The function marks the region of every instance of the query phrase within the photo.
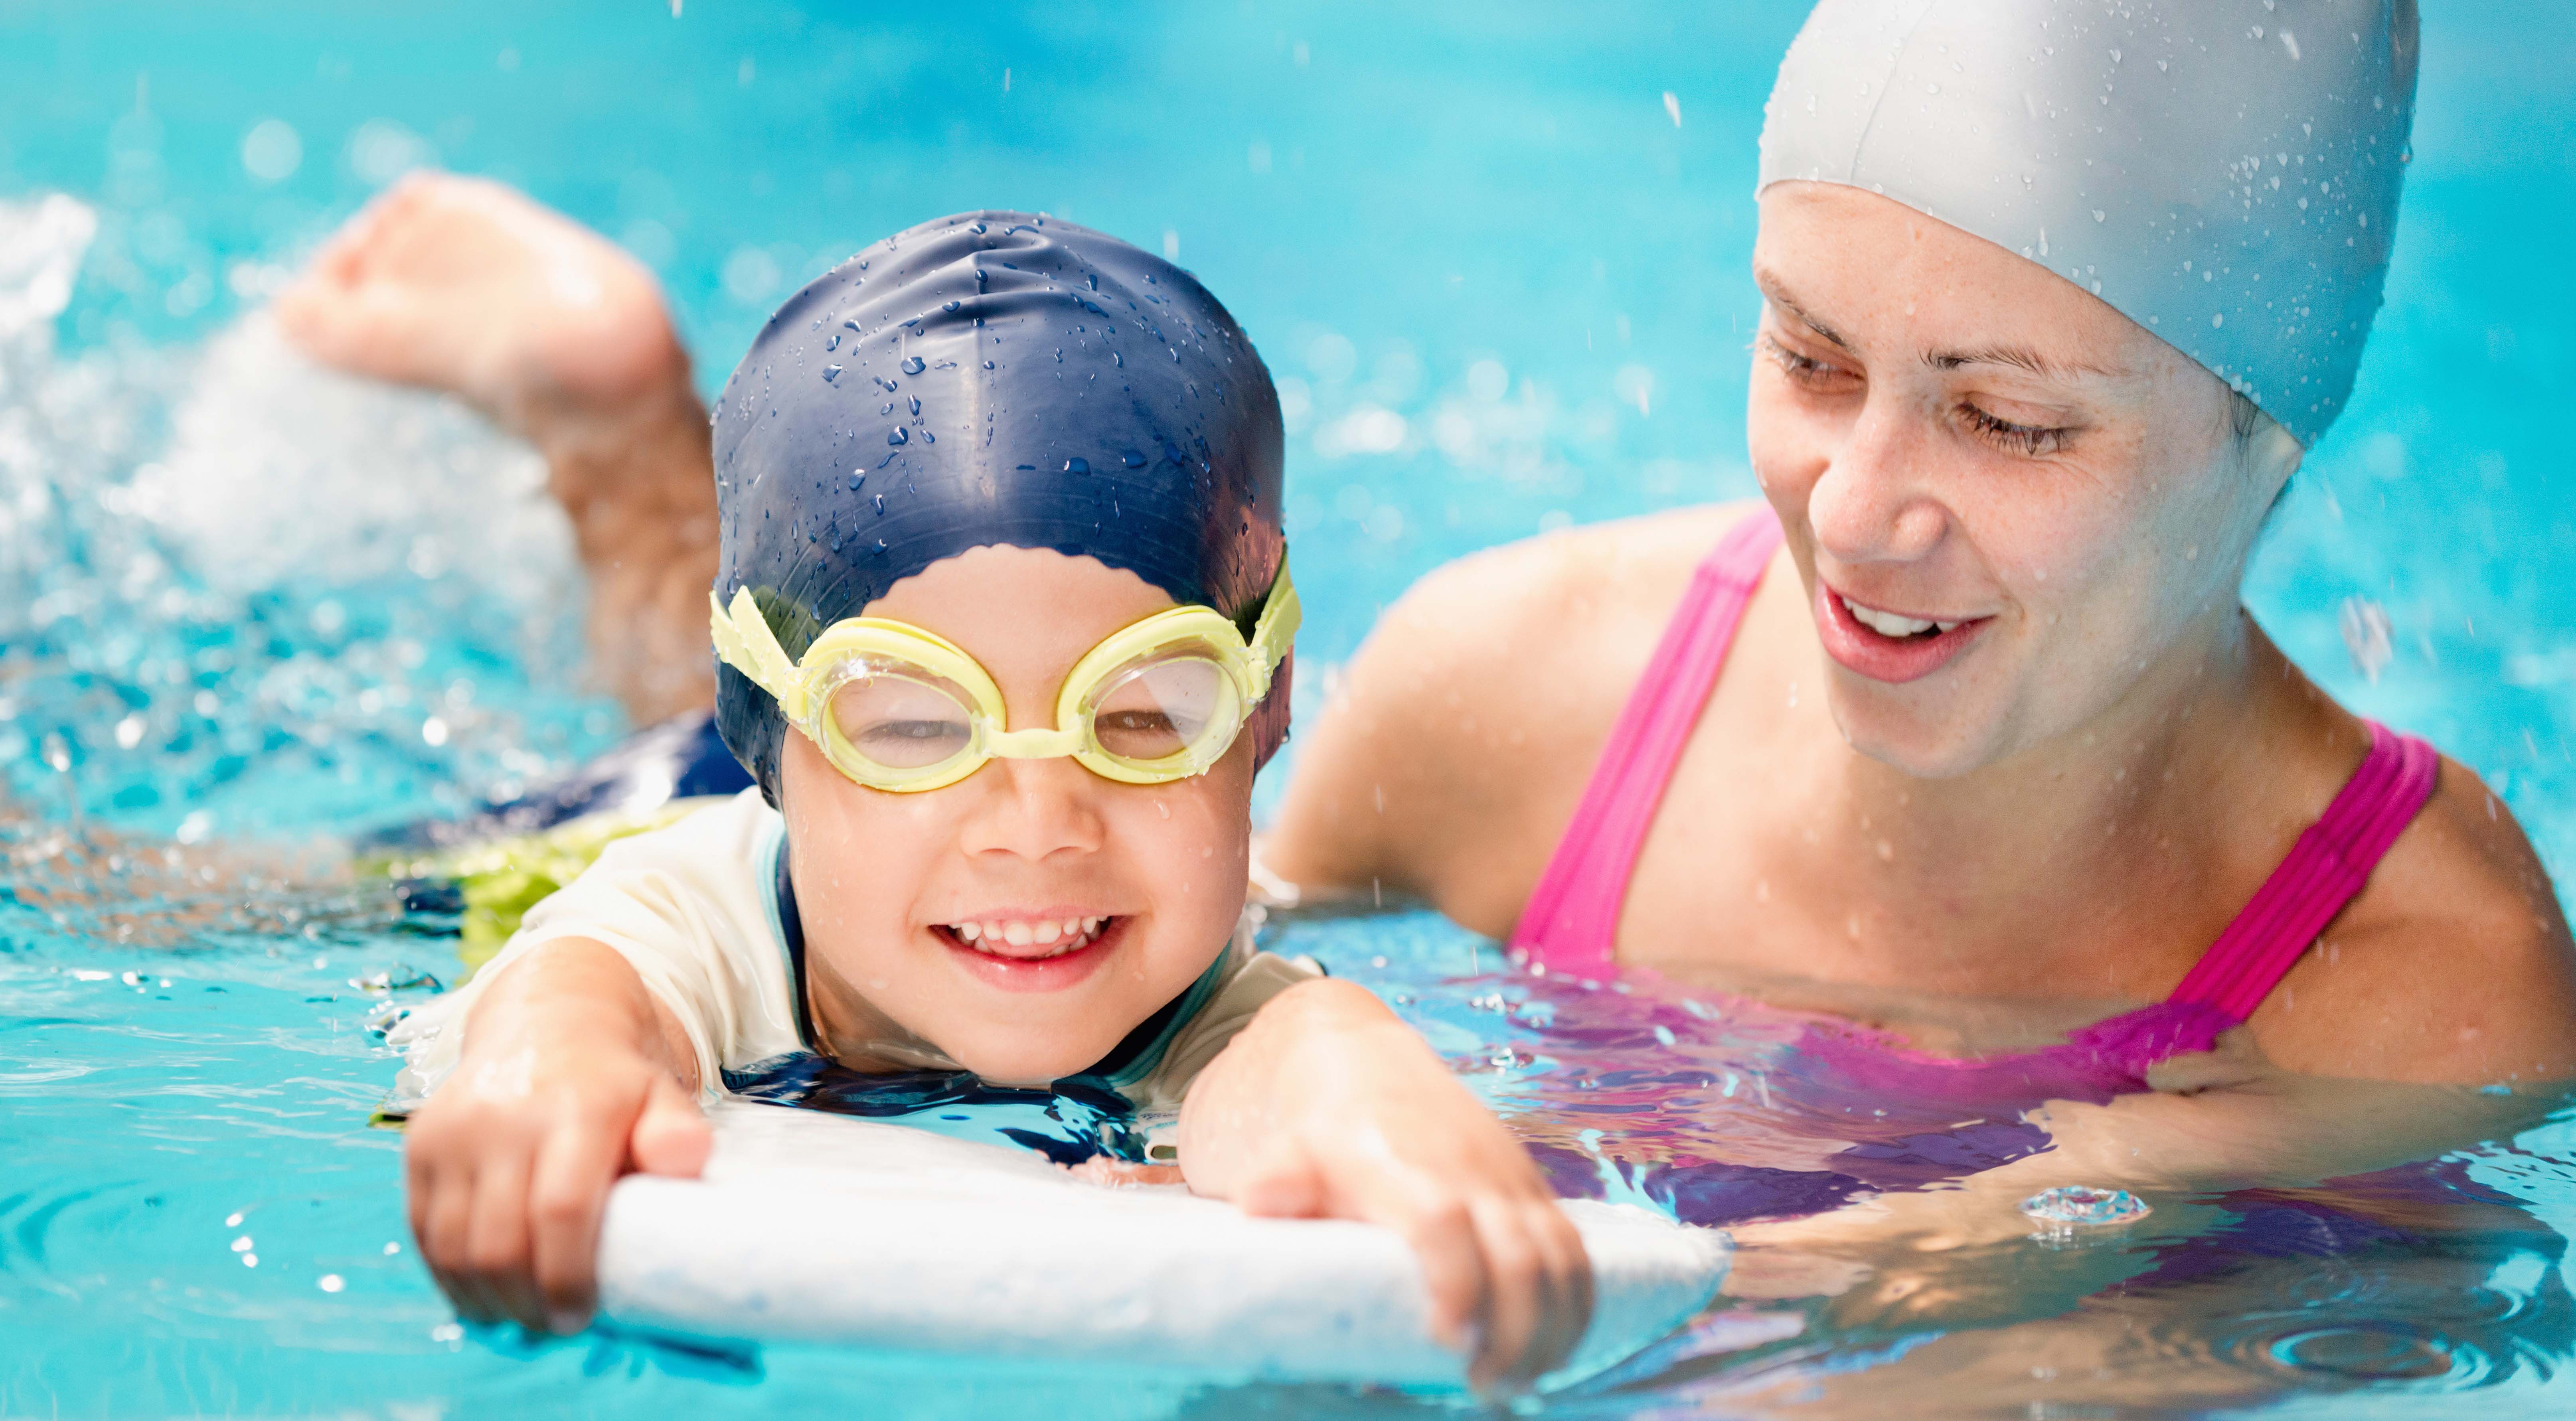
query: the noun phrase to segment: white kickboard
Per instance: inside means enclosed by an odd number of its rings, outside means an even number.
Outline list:
[[[768,1105],[726,1101],[712,1109],[717,1148],[702,1180],[628,1177],[612,1191],[598,1255],[602,1313],[616,1323],[700,1338],[858,1345],[878,1349],[1041,1362],[1169,1367],[1229,1377],[1463,1386],[1463,1360],[1430,1339],[1422,1278],[1411,1252],[1392,1230],[1353,1222],[1255,1219],[1178,1186],[1104,1187],[1077,1180],[1032,1152],[954,1139],[907,1127]],[[1596,1312],[1582,1347],[1552,1381],[1569,1380],[1613,1364],[1675,1328],[1714,1298],[1732,1252],[1726,1236],[1629,1206],[1567,1201],[1596,1271]]]

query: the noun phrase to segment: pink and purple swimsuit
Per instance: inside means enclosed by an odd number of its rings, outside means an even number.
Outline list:
[[[2370,748],[2351,779],[2167,999],[2090,1025],[2040,1050],[1962,1059],[1914,1051],[1866,1028],[1807,1027],[1797,1045],[1810,1083],[1848,1099],[1879,1097],[1922,1105],[2094,1100],[2145,1089],[2146,1069],[2172,1056],[2207,1050],[2221,1033],[2243,1023],[2370,875],[2436,786],[2439,756],[2427,743],[2372,723]],[[1739,522],[1703,561],[1611,735],[1581,802],[1512,933],[1511,947],[1537,969],[1578,978],[1611,976],[1615,933],[1632,871],[1672,772],[1714,684],[1743,615],[1783,535],[1766,510]],[[1918,1161],[1954,1174],[2046,1146],[2027,1127],[1998,1127],[1941,1142],[1921,1137],[1858,1145],[1860,1156],[1932,1152],[1957,1158]],[[1723,1213],[1774,1212],[1748,1197]],[[1902,1188],[1897,1179],[1851,1181]]]

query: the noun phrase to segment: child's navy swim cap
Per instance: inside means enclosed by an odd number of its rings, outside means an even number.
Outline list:
[[[1171,264],[1105,234],[1039,215],[987,211],[937,219],[877,243],[795,294],[772,317],[729,379],[713,414],[713,450],[721,520],[720,602],[748,585],[790,657],[909,575],[980,545],[1044,548],[1130,570],[1183,604],[1207,604],[1250,630],[1286,552],[1281,522],[1282,432],[1278,402],[1265,367],[1231,316],[1195,279]],[[718,664],[717,717],[724,742],[777,803],[784,723],[774,699],[731,667]],[[1264,762],[1287,735],[1286,665],[1248,729]]]

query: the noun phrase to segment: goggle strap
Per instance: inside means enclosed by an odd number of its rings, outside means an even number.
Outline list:
[[[720,658],[773,695],[790,721],[802,718],[802,697],[795,666],[776,639],[748,586],[738,588],[729,613],[710,590],[712,640]]]
[[[1302,621],[1302,606],[1289,574],[1285,553],[1255,628],[1251,648],[1257,653],[1262,670],[1262,684],[1256,696],[1266,695],[1270,680],[1287,656]]]

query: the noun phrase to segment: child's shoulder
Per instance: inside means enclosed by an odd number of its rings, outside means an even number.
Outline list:
[[[681,868],[695,873],[764,867],[784,829],[780,814],[766,803],[757,787],[720,799],[713,799],[664,825],[616,839],[601,848],[595,867],[610,870]]]

